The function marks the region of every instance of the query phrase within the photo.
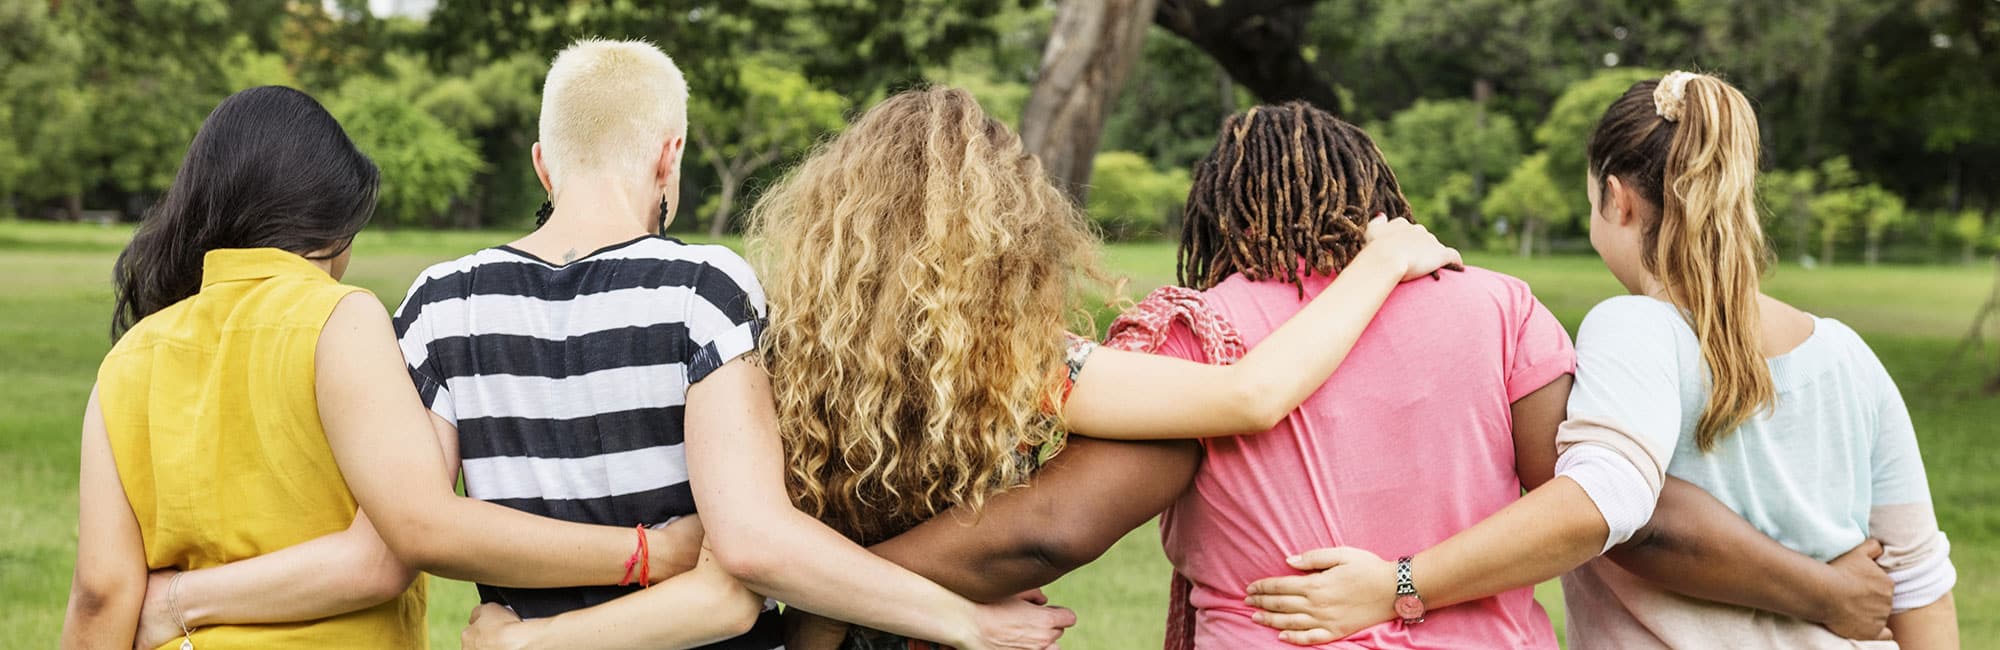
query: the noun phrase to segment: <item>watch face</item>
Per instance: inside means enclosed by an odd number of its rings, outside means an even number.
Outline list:
[[[1414,595],[1404,595],[1398,597],[1394,603],[1395,612],[1401,618],[1407,621],[1419,621],[1425,617],[1426,609],[1420,598]]]

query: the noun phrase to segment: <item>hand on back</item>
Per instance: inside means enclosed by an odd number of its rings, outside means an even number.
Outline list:
[[[1435,273],[1441,269],[1463,270],[1463,262],[1458,250],[1444,245],[1424,226],[1402,218],[1391,220],[1379,215],[1367,224],[1368,243],[1361,253],[1362,257],[1375,256],[1402,270],[1404,282]]]
[[[1288,559],[1287,564],[1308,574],[1267,578],[1248,585],[1245,603],[1259,610],[1252,617],[1254,622],[1279,630],[1279,640],[1296,645],[1317,645],[1344,638],[1368,627],[1394,618],[1395,565],[1367,551],[1351,547],[1315,549]]]

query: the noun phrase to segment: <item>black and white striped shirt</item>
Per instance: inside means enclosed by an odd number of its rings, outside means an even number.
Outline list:
[[[428,268],[415,282],[394,320],[411,376],[428,408],[457,427],[467,496],[562,520],[622,526],[656,523],[695,512],[683,451],[685,399],[688,387],[755,346],[766,310],[762,291],[748,265],[730,249],[649,236],[599,250],[559,268],[509,246],[492,248]],[[634,589],[615,587],[520,589],[480,586],[482,600],[507,604],[524,617],[544,617],[605,602]],[[751,634],[717,647],[772,648],[781,644],[775,610],[769,610]]]

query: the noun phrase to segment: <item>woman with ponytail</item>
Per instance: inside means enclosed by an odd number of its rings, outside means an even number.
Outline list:
[[[1401,610],[1384,584],[1408,582],[1432,609],[1564,574],[1571,648],[1716,647],[1850,648],[1854,647],[1957,648],[1953,570],[1933,512],[1911,421],[1893,381],[1861,338],[1839,321],[1816,317],[1760,293],[1766,250],[1753,195],[1760,147],[1756,116],[1742,93],[1714,76],[1676,72],[1658,81],[1638,82],[1610,106],[1590,137],[1588,148],[1591,243],[1630,295],[1608,299],[1592,310],[1578,330],[1575,384],[1557,440],[1556,477],[1481,523],[1414,556],[1402,577],[1384,560],[1349,547],[1307,552],[1293,566],[1321,573],[1254,584],[1251,598],[1274,624],[1311,643],[1331,641]],[[1667,589],[1628,548],[1687,546],[1678,534],[1649,527],[1665,493],[1705,491],[1792,552],[1769,554],[1772,574],[1794,572],[1797,561],[1829,562],[1854,585],[1885,575],[1893,585],[1890,608],[1875,617],[1835,622],[1828,608],[1862,603],[1803,604],[1770,589],[1774,575],[1749,576],[1736,588]],[[1717,554],[1691,566],[1725,564]]]
[[[1878,563],[1895,582],[1888,630],[1904,648],[1958,647],[1952,591],[1956,575],[1933,510],[1911,420],[1894,382],[1865,342],[1844,323],[1811,315],[1761,293],[1759,283],[1768,255],[1753,196],[1760,141],[1755,113],[1741,92],[1714,76],[1676,72],[1657,82],[1640,82],[1610,106],[1588,144],[1593,245],[1630,295],[1607,300],[1592,311],[1578,332],[1579,376],[1562,444],[1568,453],[1618,450],[1650,488],[1667,472],[1712,493],[1767,535],[1822,562],[1875,539],[1883,546]],[[1591,646],[1702,645],[1845,647],[1852,643],[1809,623],[1747,609],[1664,594],[1603,561],[1593,561],[1564,580],[1571,608],[1573,641]],[[1641,484],[1627,479],[1585,481],[1593,498],[1616,500]]]

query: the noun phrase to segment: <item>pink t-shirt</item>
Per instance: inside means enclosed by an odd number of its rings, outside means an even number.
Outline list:
[[[1563,327],[1518,279],[1479,268],[1399,286],[1330,380],[1276,427],[1262,434],[1205,440],[1206,457],[1191,489],[1161,518],[1167,558],[1193,585],[1190,602],[1196,609],[1195,645],[1206,649],[1289,648],[1272,629],[1253,623],[1244,600],[1247,584],[1265,577],[1297,574],[1283,562],[1288,555],[1316,548],[1353,545],[1388,559],[1414,554],[1480,521],[1519,497],[1509,404],[1574,370],[1574,350]],[[1557,648],[1548,617],[1526,588],[1431,612],[1426,622],[1411,627],[1395,621],[1371,627],[1326,648]],[[1289,283],[1245,281],[1238,275],[1202,294],[1253,347],[1306,304]],[[1160,353],[1198,361],[1207,361],[1188,327],[1175,325]],[[1327,287],[1331,277],[1307,279],[1306,301]]]

